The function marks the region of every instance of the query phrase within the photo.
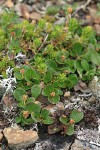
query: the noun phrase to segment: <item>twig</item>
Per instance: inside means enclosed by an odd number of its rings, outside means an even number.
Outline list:
[[[44,45],[48,37],[48,33],[45,38],[40,47],[39,47],[37,51],[39,52]]]
[[[84,9],[89,5],[92,0],[86,0],[88,1],[84,4],[78,7],[75,12],[72,13],[72,16],[74,16],[79,10]]]

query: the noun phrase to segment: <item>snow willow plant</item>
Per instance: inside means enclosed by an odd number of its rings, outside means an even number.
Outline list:
[[[77,110],[72,110],[70,116],[66,116],[63,111],[61,115],[58,120],[45,108],[51,104],[55,105],[59,102],[62,101],[61,97],[64,93],[64,89],[70,90],[77,84],[78,80],[82,80],[86,82],[90,81],[95,75],[100,75],[99,64],[100,66],[100,52],[98,48],[99,47],[96,40],[94,32],[90,26],[85,27],[81,27],[77,20],[75,18],[71,18],[67,23],[67,25],[54,25],[42,19],[36,24],[32,24],[25,20],[19,23],[14,20],[10,18],[11,14],[6,13],[1,17],[0,26],[1,24],[0,30],[1,30],[0,34],[5,41],[0,43],[0,51],[6,52],[12,54],[13,54],[13,59],[20,51],[26,56],[28,61],[25,61],[25,63],[19,67],[15,67],[14,72],[14,76],[17,80],[17,86],[14,92],[14,97],[18,102],[18,106],[21,112],[20,113],[16,120],[17,123],[21,123],[22,125],[29,124],[35,122],[41,122],[44,124],[55,124],[56,121],[63,125],[66,130],[64,130],[65,134],[70,135],[74,133],[74,127],[75,123],[79,122],[83,117],[83,113]],[[41,101],[41,95],[48,100],[45,101]],[[3,31],[5,27],[7,31]],[[8,19],[7,23],[5,18]],[[15,62],[14,58],[12,62]],[[13,13],[12,18],[13,18],[14,14]],[[31,56],[29,60],[29,56]]]

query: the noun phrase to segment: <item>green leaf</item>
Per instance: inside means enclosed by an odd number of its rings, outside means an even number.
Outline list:
[[[60,96],[58,95],[53,96],[55,97],[48,97],[48,101],[53,104],[55,104],[59,102],[60,100]]]
[[[22,75],[19,71],[19,69],[17,72],[17,69],[14,73],[14,77],[18,79],[18,80],[22,80]]]
[[[78,78],[76,74],[72,74],[68,76],[68,80],[74,85],[76,85],[78,81]]]
[[[48,118],[48,117],[50,113],[47,109],[43,109],[41,113],[41,117],[44,119]]]
[[[35,102],[35,98],[33,97],[29,97],[26,102],[26,104],[28,104],[32,102]]]
[[[92,27],[91,26],[87,26],[82,29],[82,33],[81,37],[83,40],[84,43],[86,40],[86,42],[93,37],[94,33]]]
[[[100,63],[100,54],[98,53],[93,49],[90,50],[90,55],[92,63],[98,65],[99,67]]]
[[[63,95],[63,91],[59,89],[58,92],[59,95]]]
[[[94,69],[92,69],[88,71],[87,70],[86,74],[83,75],[82,80],[87,81],[92,80],[96,72],[96,70]]]
[[[15,119],[16,123],[20,123],[21,121],[21,117],[16,117]]]
[[[82,60],[81,63],[83,68],[87,71],[89,70],[89,65],[86,60]]]
[[[43,120],[42,121],[43,124],[48,124],[46,125],[53,124],[54,120],[50,117],[47,118]]]
[[[21,101],[23,96],[23,95],[27,95],[26,91],[20,88],[18,88],[14,90],[13,94],[16,99],[16,100]]]
[[[84,116],[83,112],[79,111],[74,109],[74,111],[73,109],[70,115],[70,119],[73,119],[75,122],[76,123],[80,122],[83,118]]]
[[[62,115],[63,116],[60,116],[59,120],[65,125],[69,124],[68,123],[68,118],[66,116]]]
[[[49,58],[46,62],[46,64],[49,70],[50,70],[54,72],[58,70],[58,67],[56,62],[50,59]]]
[[[40,112],[41,109],[40,104],[30,103],[26,105],[25,110],[28,110],[30,113],[35,112]]]
[[[46,84],[52,80],[52,76],[51,72],[47,72],[47,73],[44,77],[44,83],[46,83]]]
[[[51,92],[55,91],[54,90],[54,87],[51,85],[47,85],[42,91],[42,95],[47,96],[49,96]]]
[[[83,48],[81,44],[81,43],[76,42],[73,47],[73,53],[75,53],[75,55],[81,55],[82,53],[82,48]]]
[[[18,107],[22,108],[26,108],[25,107],[24,101],[22,101],[18,103]]]
[[[31,116],[35,123],[36,122],[41,122],[40,113],[41,112],[39,112],[35,111],[37,112],[33,112],[32,111]]]
[[[41,87],[38,85],[33,85],[31,89],[31,93],[34,98],[37,99],[38,95],[39,96],[41,92]]]
[[[39,73],[35,70],[32,70],[32,79],[37,80],[35,81],[40,81],[41,77]]]
[[[70,125],[69,124],[66,134],[69,135],[69,136],[74,134],[74,124]]]
[[[34,76],[34,72],[31,68],[29,69],[25,72],[25,79],[26,81],[30,81],[33,77]]]
[[[54,87],[57,88],[59,87],[59,82],[58,81],[54,81],[53,84]]]
[[[78,73],[80,76],[80,78],[82,78],[82,74],[83,70],[84,70],[82,66],[81,61],[77,60],[74,62],[74,67],[76,68]]]
[[[61,81],[63,82],[59,82],[59,87],[62,88],[66,88],[66,81]]]
[[[26,118],[28,119],[23,118],[22,120],[24,124],[32,124],[34,122],[32,118]]]
[[[68,25],[69,29],[69,31],[74,32],[77,30],[79,25],[77,19],[75,18],[71,18]]]

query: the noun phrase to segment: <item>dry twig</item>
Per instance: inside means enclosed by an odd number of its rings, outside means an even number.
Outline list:
[[[73,16],[77,13],[79,13],[77,12],[81,10],[81,9],[85,10],[83,9],[87,9],[86,8],[90,3],[92,0],[86,0],[88,1],[84,4],[78,7],[75,12],[73,12],[72,16]]]
[[[44,45],[48,37],[48,34],[47,34],[43,42],[40,47],[39,47],[37,51],[39,52]]]

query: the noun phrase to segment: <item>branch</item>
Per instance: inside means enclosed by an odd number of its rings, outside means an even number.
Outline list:
[[[39,52],[44,45],[48,37],[48,34],[47,34],[43,42],[40,47],[39,47],[37,51]]]
[[[88,1],[84,4],[78,7],[75,12],[72,13],[72,17],[73,16],[79,11],[82,9],[86,9],[86,8],[90,3],[92,0],[86,0]]]

